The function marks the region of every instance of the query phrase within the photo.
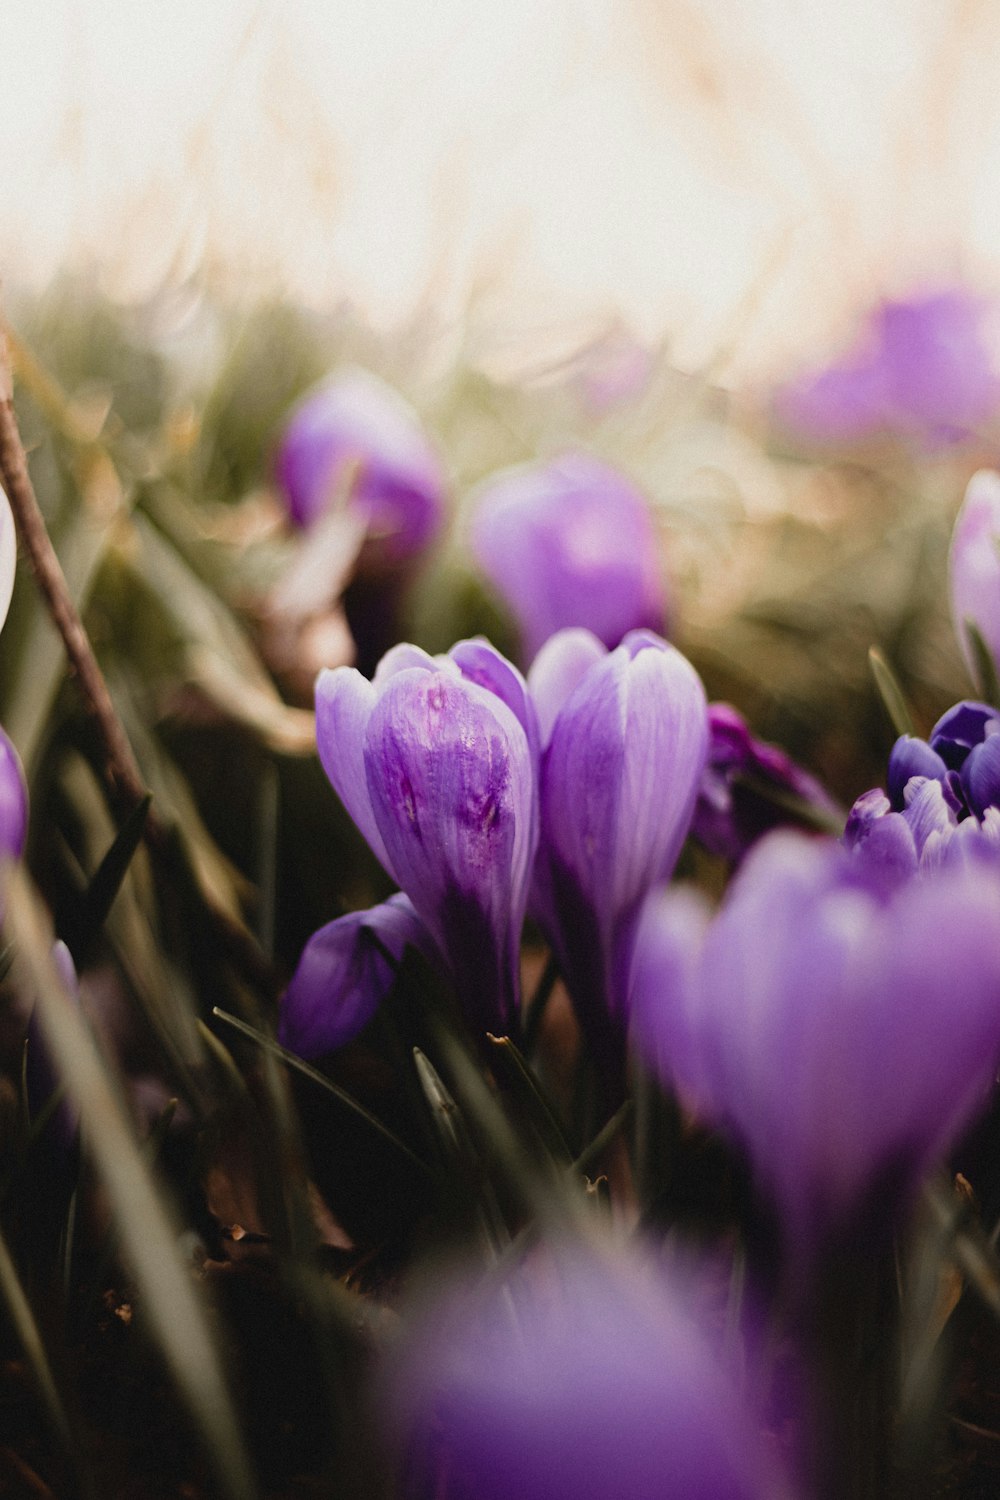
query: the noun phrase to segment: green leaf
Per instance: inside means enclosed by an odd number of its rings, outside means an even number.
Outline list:
[[[1000,682],[998,678],[996,663],[977,625],[970,617],[965,617],[964,626],[972,653],[975,669],[974,676],[982,699],[994,707],[1000,708]]]
[[[546,1098],[534,1073],[514,1043],[507,1037],[497,1037],[488,1033],[487,1037],[493,1049],[494,1063],[537,1135],[547,1153],[559,1164],[564,1165],[572,1160],[572,1155],[554,1109]]]
[[[101,930],[121,887],[144,833],[152,797],[149,793],[131,812],[99,865],[70,921],[64,924],[63,937],[77,965]]]
[[[878,647],[871,646],[868,653],[869,665],[878,691],[884,707],[897,736],[907,735],[912,736],[915,732],[913,722],[900,685],[885,656]]]

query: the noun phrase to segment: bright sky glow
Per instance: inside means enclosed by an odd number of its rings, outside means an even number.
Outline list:
[[[247,0],[45,0],[31,7],[4,0],[0,139],[6,142],[0,260],[6,279],[43,285],[64,263],[89,258],[115,293],[140,297],[207,264],[226,265],[248,293],[272,280],[321,307],[352,299],[380,328],[392,327],[427,299],[441,319],[469,321],[491,347],[538,351],[620,314],[642,339],[668,338],[680,361],[700,362],[733,345],[735,368],[750,371],[802,356],[804,324],[820,338],[857,302],[916,280],[962,274],[987,291],[1000,291],[1000,117],[991,105],[990,63],[1000,41],[1000,17],[974,0],[948,7],[922,0],[600,0],[297,0],[252,4]]]

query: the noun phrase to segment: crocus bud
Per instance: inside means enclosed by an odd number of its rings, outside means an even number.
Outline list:
[[[699,962],[674,962],[667,970],[668,983],[658,995],[655,961],[636,960],[636,981],[648,990],[632,1002],[646,1019],[636,1038],[654,1037],[650,1059],[708,1119],[724,1127],[746,1148],[759,1180],[778,1209],[791,1266],[806,1271],[825,1247],[859,1232],[887,1232],[910,1203],[919,1183],[985,1103],[1000,1057],[1000,926],[1000,871],[985,862],[931,869],[893,885],[874,879],[838,844],[783,832],[770,835],[747,857],[704,941]],[[672,952],[678,947],[676,920],[661,939],[651,938],[648,923],[665,920],[653,907],[639,938]]]
[[[983,302],[958,288],[879,303],[868,313],[854,343],[840,359],[789,384],[777,395],[776,410],[782,425],[817,442],[828,444],[860,442],[889,433],[907,435],[932,448],[959,440],[995,416],[1000,405],[1000,383],[983,326],[986,308]]]
[[[471,545],[477,563],[511,611],[520,632],[524,658],[530,662],[548,638],[563,627],[586,627],[608,647],[613,649],[630,629],[665,630],[666,594],[656,533],[648,505],[628,480],[611,467],[583,453],[567,453],[552,461],[510,469],[488,479],[479,490],[473,515]]]
[[[479,1287],[455,1283],[415,1320],[390,1369],[386,1406],[399,1433],[405,1496],[418,1500],[582,1500],[775,1500],[786,1493],[723,1366],[691,1319],[687,1284],[672,1285],[643,1259],[617,1251],[606,1255],[579,1246],[555,1252],[549,1264]]]
[[[969,484],[953,529],[949,560],[951,608],[956,635],[974,680],[980,680],[981,668],[968,630],[972,625],[992,659],[995,671],[1000,672],[1000,473],[984,470],[974,475]]]
[[[642,903],[654,883],[669,876],[687,832],[707,752],[708,730],[704,690],[695,670],[677,650],[650,632],[632,632],[609,654],[595,638],[578,629],[554,636],[535,662],[528,679],[544,735],[540,781],[541,833],[532,906],[552,945],[584,1029],[598,1048],[623,1031],[634,929]]]
[[[433,944],[407,896],[398,894],[369,910],[349,913],[323,926],[308,941],[282,1001],[278,1027],[278,1041],[307,1060],[340,1048],[364,1029],[390,990],[407,947],[415,948],[431,960],[436,957]]]
[[[338,795],[381,863],[404,891],[447,964],[465,1010],[475,1026],[504,1032],[516,1023],[520,939],[537,840],[537,732],[532,704],[520,674],[484,641],[459,643],[448,656],[433,658],[414,646],[400,645],[384,657],[371,683],[349,667],[321,673],[316,686],[317,742],[321,761]]]
[[[274,472],[294,523],[308,528],[337,500],[362,519],[369,537],[378,541],[388,561],[402,561],[423,549],[440,528],[444,513],[446,486],[442,465],[411,408],[394,390],[366,371],[351,369],[332,376],[308,393],[291,412],[275,458]]]

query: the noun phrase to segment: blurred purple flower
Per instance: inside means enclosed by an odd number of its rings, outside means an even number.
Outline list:
[[[981,854],[1000,856],[1000,712],[985,704],[963,700],[945,713],[932,729],[929,741],[905,735],[897,740],[889,756],[886,794],[876,790],[863,794],[852,808],[845,831],[845,843],[862,859],[910,872],[920,865],[954,861]]]
[[[851,443],[890,433],[906,434],[934,447],[961,439],[994,417],[1000,404],[1000,382],[984,328],[987,304],[961,289],[950,289],[877,304],[869,313],[855,342],[841,360],[800,377],[778,393],[775,404],[778,418],[785,427],[821,443]]]
[[[307,1060],[342,1047],[366,1026],[391,988],[407,947],[413,947],[432,960],[436,957],[434,946],[407,896],[397,894],[369,910],[349,913],[320,928],[308,941],[283,998],[278,1022],[278,1039],[282,1045]]]
[[[667,613],[666,594],[655,527],[647,503],[624,475],[584,453],[567,453],[554,460],[507,470],[485,481],[477,495],[472,523],[471,546],[477,563],[511,610],[520,632],[524,659],[531,661],[548,638],[561,628],[577,626],[589,629],[609,648],[614,648],[629,630],[644,628],[663,632]]]
[[[979,680],[980,670],[969,634],[969,625],[974,626],[993,661],[995,671],[1000,675],[1000,474],[983,470],[974,475],[969,484],[952,533],[949,564],[951,606],[955,632],[974,680]]]
[[[598,1057],[623,1031],[635,925],[643,902],[653,883],[669,876],[688,830],[707,751],[708,729],[704,690],[696,671],[677,650],[650,632],[632,632],[610,653],[586,630],[567,630],[551,638],[528,674],[543,744],[540,780],[541,833],[532,906],[554,950],[563,977]]]
[[[28,799],[27,788],[19,756],[12,743],[4,731],[0,729],[0,860],[18,860],[23,852],[28,827]]]
[[[837,823],[844,816],[816,779],[799,767],[780,748],[754,738],[742,716],[726,703],[715,703],[708,706],[710,742],[706,767],[701,781],[692,824],[692,834],[710,851],[737,863],[758,838],[775,827],[811,818]]]
[[[633,993],[634,1037],[646,1057],[702,1116],[728,1129],[746,1148],[763,1185],[778,1208],[792,1265],[805,1270],[827,1243],[866,1227],[888,1228],[908,1205],[920,1181],[984,1104],[1000,1058],[1000,871],[986,864],[933,869],[894,885],[883,881],[838,844],[784,832],[770,835],[748,857],[698,951],[698,923],[670,915],[670,895],[649,906],[641,927]]]
[[[479,1028],[505,1032],[517,1021],[520,938],[538,835],[537,788],[538,735],[533,706],[521,675],[485,641],[464,641],[447,656],[432,658],[415,646],[399,645],[383,658],[371,683],[350,667],[322,672],[316,684],[317,742],[322,764],[341,800],[383,866],[404,891],[447,964],[467,1013]]]
[[[387,558],[399,562],[422,550],[441,527],[445,506],[446,482],[442,464],[410,407],[396,391],[366,371],[350,369],[330,377],[308,393],[291,411],[275,457],[274,472],[295,525],[308,528],[338,499],[363,521],[367,534],[378,541]]]
[[[671,1286],[660,1272],[635,1255],[602,1255],[578,1246],[555,1253],[552,1266],[529,1267],[500,1287],[456,1283],[418,1318],[389,1376],[387,1407],[400,1434],[405,1496],[417,1500],[620,1500],[775,1500],[786,1493],[749,1414],[691,1317],[687,1284]]]

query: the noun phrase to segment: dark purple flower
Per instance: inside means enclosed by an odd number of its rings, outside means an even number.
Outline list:
[[[371,683],[350,667],[322,672],[316,685],[317,741],[321,761],[337,793],[377,857],[403,890],[445,960],[468,1014],[483,1028],[505,1031],[515,1021],[518,1001],[519,945],[538,833],[536,774],[538,742],[534,711],[521,675],[484,641],[460,642],[447,657],[432,658],[414,646],[399,645],[384,657]]]
[[[389,1376],[387,1405],[400,1435],[405,1496],[419,1500],[620,1500],[774,1500],[785,1493],[746,1407],[691,1317],[687,1285],[668,1283],[661,1272],[636,1256],[575,1246],[556,1252],[550,1265],[528,1266],[499,1286],[456,1283],[419,1317]]]
[[[891,433],[908,435],[934,447],[957,440],[993,418],[1000,404],[1000,383],[983,327],[987,306],[963,290],[950,289],[877,304],[868,315],[854,343],[840,360],[802,376],[779,393],[775,407],[784,426],[820,443],[856,442]]]
[[[0,860],[18,860],[23,852],[27,832],[28,818],[28,800],[27,789],[19,756],[8,736],[0,729]]]
[[[886,883],[835,842],[777,832],[749,855],[694,960],[685,955],[690,932],[675,917],[667,928],[669,897],[648,911],[642,927],[632,1008],[642,1020],[634,1035],[650,1061],[704,1116],[727,1129],[743,1144],[780,1215],[791,1260],[802,1268],[829,1242],[878,1207],[888,1225],[905,1209],[924,1174],[946,1152],[985,1101],[1000,1058],[1000,869],[980,861],[925,867],[914,878]],[[657,952],[672,954],[658,979]]]
[[[583,453],[569,453],[551,461],[508,470],[487,480],[477,493],[470,542],[477,563],[511,610],[519,629],[525,658],[530,662],[548,638],[563,627],[586,627],[611,649],[632,629],[665,630],[666,594],[655,527],[647,503],[627,479],[611,467]]]
[[[951,606],[955,632],[974,680],[979,680],[980,670],[969,636],[969,625],[974,626],[993,661],[995,670],[1000,674],[1000,475],[992,471],[979,471],[970,481],[952,533],[949,563]]]
[[[323,926],[308,941],[283,998],[278,1027],[278,1041],[308,1060],[339,1048],[364,1029],[391,988],[407,947],[413,947],[432,960],[436,955],[432,941],[407,897],[399,893],[371,909],[347,914]]]
[[[589,632],[573,629],[551,638],[529,673],[529,685],[537,708],[543,747],[540,782],[541,832],[532,905],[549,939],[585,1030],[598,1045],[608,1029],[623,1030],[635,923],[652,884],[669,876],[687,832],[707,752],[708,730],[704,690],[696,671],[676,649],[649,632],[632,632],[610,654]]]
[[[727,703],[716,703],[708,705],[709,751],[692,822],[692,834],[710,851],[735,862],[766,832],[779,825],[811,817],[833,822],[838,818],[837,806],[815,778],[798,766],[778,747],[756,739],[740,714]]]
[[[306,394],[289,416],[274,462],[275,477],[285,497],[292,520],[300,527],[310,526],[336,501],[345,504],[363,520],[368,536],[377,540],[387,559],[402,560],[422,550],[440,528],[444,516],[446,483],[442,465],[412,410],[397,392],[368,372],[354,368],[334,375]]]
[[[883,860],[890,843],[902,862],[914,868],[919,864],[963,857],[977,850],[990,855],[997,849],[997,830],[1000,825],[1000,713],[986,704],[965,700],[951,707],[933,727],[928,741],[905,735],[897,739],[889,758],[887,779],[888,796],[874,790],[859,798],[847,820],[845,843],[863,859]],[[907,844],[906,826],[913,855],[903,855]],[[952,851],[949,846],[959,831],[962,835]]]

